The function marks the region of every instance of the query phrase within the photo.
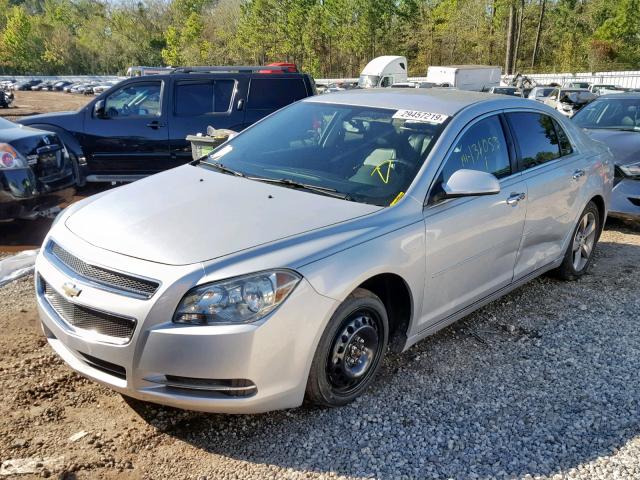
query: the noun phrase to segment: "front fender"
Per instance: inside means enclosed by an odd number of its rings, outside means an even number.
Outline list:
[[[368,279],[380,274],[389,273],[395,274],[402,278],[409,288],[413,303],[412,316],[409,327],[408,335],[411,335],[415,318],[422,312],[425,272],[425,234],[424,221],[421,220],[329,256],[302,266],[298,270],[318,293],[341,302],[345,300],[354,290]]]

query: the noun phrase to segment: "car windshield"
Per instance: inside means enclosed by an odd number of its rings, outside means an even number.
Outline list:
[[[497,94],[512,95],[516,95],[516,89],[514,88],[494,88],[493,93]]]
[[[640,98],[608,98],[606,99],[599,99],[586,106],[572,118],[579,127],[586,128],[614,129],[640,131]]]
[[[380,76],[372,75],[360,75],[358,82],[358,86],[362,88],[367,88],[376,87],[378,84],[380,80]]]
[[[219,147],[199,164],[203,167],[249,177],[253,179],[277,183],[293,188],[304,188],[317,194],[328,194],[359,202],[385,206],[402,197],[414,179],[445,124],[446,116],[422,113],[423,120],[415,120],[421,112],[411,112],[403,118],[399,118],[405,111],[368,107],[308,102],[298,102],[282,110]]]
[[[536,92],[536,96],[539,97],[546,97],[550,95],[553,92],[554,88],[541,88],[543,89],[538,89]]]

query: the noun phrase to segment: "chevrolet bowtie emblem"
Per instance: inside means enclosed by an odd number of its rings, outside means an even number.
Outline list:
[[[67,296],[72,297],[76,297],[83,291],[74,284],[70,282],[67,282],[62,285],[62,289]]]

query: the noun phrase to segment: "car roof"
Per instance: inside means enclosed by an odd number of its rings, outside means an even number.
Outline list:
[[[302,101],[307,102],[352,105],[378,108],[399,109],[425,111],[444,114],[450,116],[455,114],[470,105],[482,102],[502,103],[509,102],[509,106],[515,106],[513,101],[523,106],[530,105],[531,101],[513,97],[498,96],[488,93],[448,89],[433,88],[429,89],[405,89],[375,88],[373,89],[357,89],[308,97]]]
[[[293,78],[308,77],[310,74],[303,72],[272,72],[266,73],[242,71],[243,72],[231,71],[196,71],[192,72],[180,72],[155,74],[131,77],[122,81],[137,80],[150,80],[157,79],[164,80],[172,78],[182,80],[188,79],[195,80],[205,78],[217,77],[236,78]],[[270,67],[264,66],[265,70]]]
[[[628,99],[639,99],[640,101],[640,92],[624,92],[620,93],[614,93],[602,95],[597,98],[599,99],[623,98]]]

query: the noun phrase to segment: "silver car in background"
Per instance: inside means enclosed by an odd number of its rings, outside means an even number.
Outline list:
[[[603,95],[580,111],[572,119],[576,125],[583,128],[591,138],[600,141],[609,147],[614,157],[615,169],[615,175],[610,208],[610,215],[628,220],[640,221],[640,93],[621,93],[619,94]]]
[[[399,352],[522,284],[552,269],[563,279],[578,279],[588,268],[608,210],[613,178],[613,164],[609,151],[549,107],[522,99],[456,90],[372,89],[313,96],[282,109],[251,127],[198,161],[83,200],[64,210],[51,229],[36,262],[36,291],[42,326],[51,347],[76,371],[130,397],[187,409],[232,413],[251,413],[300,406],[305,398],[319,405],[340,406],[357,398],[371,383],[388,348]]]

